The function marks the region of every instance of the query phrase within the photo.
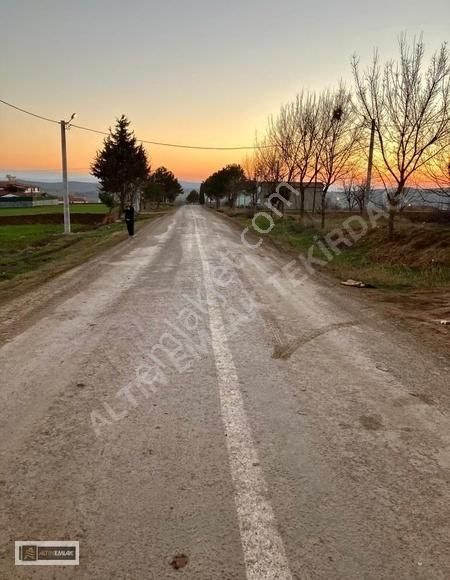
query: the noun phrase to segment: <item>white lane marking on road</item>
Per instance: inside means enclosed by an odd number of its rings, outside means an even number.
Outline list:
[[[202,264],[207,301],[213,352],[217,371],[222,417],[227,437],[227,443],[231,473],[235,490],[235,498],[246,570],[247,580],[292,580],[291,574],[282,539],[277,529],[272,506],[267,498],[268,490],[258,459],[239,386],[238,375],[228,343],[221,311],[215,293],[210,269],[194,217],[195,234]]]

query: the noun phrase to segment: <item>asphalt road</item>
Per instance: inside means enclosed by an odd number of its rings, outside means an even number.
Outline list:
[[[288,262],[265,242],[256,251],[244,247],[237,227],[206,209],[185,207],[146,226],[135,237],[0,310],[2,320],[0,438],[0,578],[159,580],[181,578],[192,580],[391,579],[450,579],[449,514],[450,436],[448,420],[450,363],[386,320],[360,291],[327,282],[316,275],[296,282],[282,266]],[[14,540],[79,540],[81,564],[77,567],[14,566]]]

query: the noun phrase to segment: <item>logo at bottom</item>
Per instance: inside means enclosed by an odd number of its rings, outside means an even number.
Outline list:
[[[15,565],[57,565],[61,566],[74,565],[79,565],[79,541],[15,541]]]

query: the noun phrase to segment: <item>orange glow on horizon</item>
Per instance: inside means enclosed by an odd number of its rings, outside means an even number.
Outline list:
[[[0,143],[0,167],[20,173],[20,170],[60,171],[61,157],[59,127],[46,124],[37,124],[36,131],[30,132],[20,125],[16,126],[10,121],[9,135],[8,140],[2,139]],[[179,180],[196,181],[202,181],[213,172],[229,163],[240,163],[246,155],[246,150],[230,151],[197,150],[148,145],[144,144],[147,152],[152,170],[162,165],[173,171]],[[74,128],[67,134],[69,172],[88,174],[97,151],[102,149],[104,136],[84,132]],[[194,144],[206,142],[191,135],[190,142]],[[210,145],[221,144],[218,139]],[[184,143],[182,139],[174,141]]]
[[[20,177],[20,171],[49,171],[59,173],[61,169],[60,134],[58,125],[37,122],[32,125],[33,131],[29,131],[29,124],[16,124],[17,116],[7,116],[5,124],[0,116],[1,127],[6,129],[9,138],[0,140],[0,168],[17,173]],[[200,182],[217,170],[230,163],[243,163],[246,156],[251,154],[251,150],[224,151],[184,149],[145,145],[152,170],[163,165],[173,172],[179,180]],[[104,136],[85,132],[75,128],[68,132],[68,150],[69,172],[75,180],[77,174],[90,174],[90,166],[98,150],[102,148]],[[191,134],[189,141],[194,144],[202,144],[221,145],[218,133],[205,141],[205,136]],[[407,186],[420,186],[425,187],[431,185],[430,179],[425,175],[416,174]],[[380,160],[375,159],[372,181],[372,186],[378,188],[383,187],[383,183],[377,174],[376,165],[380,165]],[[366,176],[366,159],[361,159],[357,177],[358,181],[363,182]],[[234,140],[235,144],[250,144],[248,139],[242,136]],[[183,143],[182,134],[175,142]]]

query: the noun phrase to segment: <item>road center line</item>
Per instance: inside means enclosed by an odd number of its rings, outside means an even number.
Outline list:
[[[292,580],[283,542],[276,526],[273,510],[267,496],[267,486],[259,462],[258,455],[253,443],[251,431],[245,411],[236,368],[229,348],[221,311],[215,292],[210,268],[197,226],[197,221],[194,217],[195,234],[202,264],[208,308],[210,330],[219,388],[222,418],[225,428],[231,473],[235,491],[235,500],[237,511],[247,579],[252,580]]]

